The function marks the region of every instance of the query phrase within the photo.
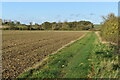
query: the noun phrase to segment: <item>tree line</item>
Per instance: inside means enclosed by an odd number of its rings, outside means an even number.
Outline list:
[[[22,23],[18,21],[4,20],[3,21],[1,20],[3,22],[1,22],[3,26],[10,26],[2,29],[7,30],[90,30],[94,27],[93,23],[92,23],[89,21],[81,21],[67,22],[57,22],[59,23],[55,22],[45,22],[41,24],[35,23],[34,25],[31,21],[29,24],[29,25],[24,24],[20,24]]]

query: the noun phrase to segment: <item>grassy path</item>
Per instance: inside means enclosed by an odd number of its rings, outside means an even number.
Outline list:
[[[79,43],[75,43],[77,44],[73,46],[73,49],[75,49],[75,53],[74,57],[70,60],[69,59],[69,64],[68,65],[64,70],[66,74],[65,73],[64,77],[71,78],[82,78],[87,77],[88,71],[89,67],[90,68],[88,59],[89,59],[91,51],[93,50],[95,42],[96,36],[94,33],[91,33],[89,34],[84,38],[81,40],[77,42]],[[78,47],[78,49],[74,48],[77,47]]]
[[[63,49],[56,54],[52,55],[50,55],[46,65],[41,68],[33,69],[32,71],[24,73],[24,74],[18,77],[22,78],[86,78],[88,74],[88,70],[90,69],[90,64],[89,59],[91,56],[90,54],[92,50],[94,47],[97,36],[96,35],[94,32],[89,32],[85,37],[80,40],[79,40]]]

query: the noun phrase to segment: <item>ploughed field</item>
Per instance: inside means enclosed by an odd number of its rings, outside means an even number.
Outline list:
[[[3,37],[2,52],[2,62],[3,74],[3,78],[14,78],[18,76],[20,74],[24,72],[24,70],[28,68],[33,66],[35,64],[39,62],[43,59],[48,55],[56,51],[60,48],[66,44],[71,42],[72,41],[77,39],[85,34],[87,32],[79,32],[67,31],[69,32],[61,31],[3,31],[2,33]]]

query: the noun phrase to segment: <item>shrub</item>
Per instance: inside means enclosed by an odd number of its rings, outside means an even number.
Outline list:
[[[101,35],[103,39],[104,40],[116,43],[118,42],[118,25],[119,21],[118,23],[118,17],[116,16],[112,13],[110,14],[106,17],[102,17],[104,18],[104,21],[102,25],[101,31]]]

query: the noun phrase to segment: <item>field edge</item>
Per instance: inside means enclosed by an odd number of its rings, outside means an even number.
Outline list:
[[[49,59],[49,56],[56,54],[60,51],[63,50],[69,46],[73,44],[79,40],[80,40],[85,37],[88,33],[92,33],[90,31],[86,31],[88,32],[85,32],[82,36],[75,40],[73,40],[70,42],[64,45],[60,48],[54,52],[50,54],[47,56],[46,55],[46,59],[45,57],[41,62],[37,63],[31,67],[30,67],[26,69],[25,70],[24,72],[20,74],[17,78],[19,78],[25,74],[27,73],[31,73],[32,72],[38,68],[42,67],[47,64],[47,60]],[[84,32],[84,31],[83,30],[83,32]]]

